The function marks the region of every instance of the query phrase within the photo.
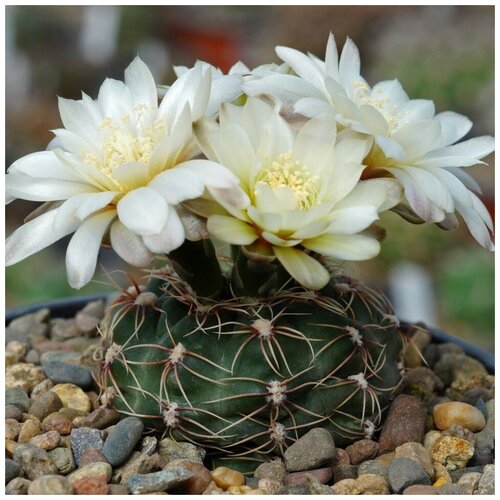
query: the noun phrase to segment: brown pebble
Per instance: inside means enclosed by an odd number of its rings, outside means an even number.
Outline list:
[[[346,447],[346,451],[349,455],[351,464],[355,465],[367,460],[370,460],[378,455],[379,447],[378,443],[374,441],[367,439],[362,439]]]
[[[29,487],[32,481],[27,479],[18,477],[11,480],[6,486],[6,493],[9,493],[11,495],[26,495]]]
[[[39,383],[34,387],[32,392],[31,395],[31,400],[34,401],[38,398],[43,394],[50,390],[54,385],[54,383],[49,379],[45,379]]]
[[[424,437],[426,413],[423,406],[419,400],[412,396],[404,394],[401,394],[396,397],[391,406],[379,439],[379,444],[380,448],[379,453],[382,454],[392,451],[398,446],[409,441],[421,443]]]
[[[64,342],[52,340],[42,340],[35,343],[34,347],[40,354],[51,351],[58,352],[70,352],[74,350],[73,348]]]
[[[182,484],[179,488],[183,493],[195,495],[201,495],[211,482],[211,475],[209,470],[201,463],[189,460],[180,459],[172,461],[163,468],[163,470],[167,470],[172,467],[183,467],[194,473],[193,476],[182,483]]]
[[[13,453],[15,449],[21,443],[17,443],[16,441],[5,439],[5,443],[6,457],[8,458],[12,458]]]
[[[43,420],[42,425],[42,429],[46,432],[51,430],[55,430],[59,432],[62,436],[69,435],[73,426],[71,420],[67,417],[57,412],[48,416]]]
[[[300,484],[308,485],[308,475],[311,475],[317,479],[320,483],[325,484],[329,482],[333,475],[332,467],[325,467],[323,468],[299,472],[295,472],[287,474],[284,479],[285,485]]]
[[[8,419],[13,419],[17,421],[20,421],[22,417],[22,411],[16,406],[12,405],[8,405],[6,406],[5,407],[5,418]]]
[[[103,408],[101,407],[84,416],[75,417],[74,422],[75,427],[90,427],[96,429],[103,429],[112,425],[116,424],[120,419],[120,414],[113,408]]]
[[[435,489],[431,486],[427,485],[411,485],[404,490],[402,494],[405,495],[437,495],[437,493]]]
[[[53,413],[56,412],[63,407],[62,401],[60,399],[55,393],[51,391],[47,391],[35,399],[32,398],[33,402],[29,409],[29,413],[35,416],[40,420],[43,421],[44,418]]]
[[[126,495],[130,494],[128,489],[125,485],[117,484],[109,484],[108,487],[108,495]]]
[[[219,487],[225,490],[232,486],[243,486],[245,483],[244,475],[239,472],[231,469],[227,467],[218,467],[211,473],[212,479],[216,484]]]
[[[350,465],[351,463],[349,455],[346,450],[340,448],[336,448],[336,453],[335,458],[331,461],[332,467],[339,465]]]
[[[436,427],[441,430],[449,428],[452,424],[456,424],[473,432],[478,432],[482,430],[486,423],[485,418],[479,410],[470,404],[454,401],[451,402],[438,404],[433,409],[433,417]]]
[[[38,422],[33,419],[27,419],[23,424],[20,432],[18,438],[18,443],[27,443],[34,437],[41,433],[41,427],[39,421]]]
[[[106,457],[99,449],[95,448],[86,448],[83,452],[80,458],[79,465],[79,469],[89,464],[99,462],[104,462],[109,463]]]
[[[15,441],[17,437],[18,437],[21,430],[23,424],[19,423],[16,419],[6,418],[5,421],[5,439],[13,440]]]
[[[39,447],[47,451],[51,450],[59,446],[61,440],[61,436],[58,431],[52,430],[34,437],[29,441],[29,443]]]
[[[75,494],[84,495],[107,495],[109,491],[109,487],[106,481],[106,476],[98,476],[96,477],[89,477],[80,479],[73,482],[73,488]]]

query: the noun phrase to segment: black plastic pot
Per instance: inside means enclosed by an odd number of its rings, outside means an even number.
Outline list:
[[[84,307],[89,302],[96,300],[105,300],[109,297],[104,294],[89,296],[75,297],[44,302],[25,306],[9,310],[6,315],[6,326],[14,319],[23,315],[31,313],[43,308],[47,308],[51,311],[51,315],[55,317],[65,318],[72,317],[76,312]],[[494,374],[495,359],[493,354],[472,344],[462,339],[446,333],[441,330],[430,327],[426,327],[433,336],[433,341],[437,343],[452,342],[462,347],[467,354],[483,363],[489,373]],[[404,329],[405,323],[402,324]]]

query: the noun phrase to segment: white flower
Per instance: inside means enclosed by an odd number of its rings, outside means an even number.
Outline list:
[[[397,80],[383,81],[371,88],[360,74],[360,61],[358,49],[348,38],[339,59],[334,37],[330,34],[324,61],[290,48],[276,47],[277,55],[294,70],[295,75],[271,74],[244,83],[244,89],[249,95],[270,94],[294,106],[295,112],[310,118],[326,112],[333,113],[340,126],[371,135],[374,139],[374,146],[366,161],[365,178],[388,175],[397,179],[404,188],[406,198],[412,210],[424,221],[435,222],[448,229],[456,225],[455,210],[462,216],[475,239],[486,248],[493,249],[489,231],[493,230],[492,220],[483,204],[471,190],[478,190],[477,184],[459,168],[474,165],[494,150],[494,138],[486,136],[455,144],[469,132],[472,124],[466,117],[450,112],[436,114],[431,100],[410,100]]]
[[[219,126],[206,122],[195,131],[207,157],[230,169],[239,178],[242,189],[248,198],[247,206],[229,202],[225,199],[217,200],[225,209],[227,213],[215,213],[210,203],[195,202],[194,210],[209,217],[207,227],[212,236],[228,243],[245,246],[247,252],[278,259],[288,272],[301,284],[312,289],[321,289],[329,280],[328,272],[308,251],[345,260],[369,259],[379,253],[379,241],[369,234],[359,234],[370,226],[378,217],[378,212],[391,207],[398,202],[401,192],[397,182],[387,179],[359,181],[363,168],[362,161],[371,146],[371,139],[358,133],[347,130],[337,135],[336,123],[331,117],[323,116],[309,120],[297,133],[279,114],[279,109],[259,99],[249,98],[243,107],[226,104],[221,109]]]
[[[6,178],[7,202],[17,198],[46,203],[34,218],[15,231],[6,241],[6,260],[8,266],[16,263],[75,231],[67,249],[66,262],[69,283],[77,289],[88,282],[94,274],[99,248],[103,238],[109,241],[117,254],[133,266],[144,266],[150,264],[154,253],[167,253],[180,246],[185,239],[185,230],[175,207],[181,202],[198,197],[207,189],[223,196],[236,188],[238,181],[227,169],[206,160],[191,160],[200,152],[192,131],[192,122],[205,116],[211,87],[211,73],[199,67],[186,72],[170,88],[159,106],[154,79],[146,65],[137,57],[125,71],[125,83],[107,78],[102,85],[96,102],[83,93],[81,101],[59,99],[59,108],[64,128],[53,131],[56,136],[50,150],[27,155],[12,164]]]

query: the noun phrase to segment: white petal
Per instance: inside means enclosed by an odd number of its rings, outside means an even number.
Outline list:
[[[429,100],[419,99],[413,99],[400,106],[399,113],[401,116],[398,120],[399,125],[401,126],[412,121],[423,119],[433,119],[435,112],[435,107],[433,101]]]
[[[352,191],[359,180],[361,176],[364,166],[360,164],[352,163],[335,163],[335,171],[332,176],[331,185],[326,187],[330,188],[325,194],[325,201],[331,202],[332,204],[336,204]]]
[[[331,222],[328,229],[328,233],[345,234],[355,234],[369,227],[378,217],[377,211],[375,207],[368,205],[363,206],[359,206],[337,209],[331,212],[330,217]]]
[[[331,234],[324,234],[316,238],[302,241],[303,246],[321,254],[342,260],[353,261],[370,259],[376,256],[380,250],[380,244],[376,239],[360,234],[347,235]]]
[[[84,221],[77,230],[71,239],[68,246],[66,254],[66,265],[68,280],[71,286],[78,289],[82,287],[91,280],[96,268],[97,258],[103,236],[106,231],[109,224],[116,214],[115,210],[111,210],[96,215]]]
[[[360,61],[359,50],[350,38],[347,38],[342,51],[339,64],[339,74],[340,82],[345,86],[350,86],[355,81],[359,79],[360,71]]]
[[[136,161],[138,162],[130,162],[122,164],[113,170],[112,176],[116,181],[130,189],[132,189],[144,186],[149,182],[149,166],[142,162]]]
[[[326,220],[317,220],[307,224],[296,231],[289,237],[296,240],[309,239],[318,236],[326,231],[330,223]]]
[[[254,223],[260,228],[270,232],[276,232],[280,231],[282,218],[279,214],[272,213],[259,211],[257,208],[250,204],[246,209],[249,216]]]
[[[479,244],[490,251],[494,251],[494,245],[491,239],[490,233],[485,222],[481,217],[476,210],[457,204],[457,210],[463,218],[473,237]]]
[[[292,247],[297,245],[301,243],[301,239],[293,239],[287,238],[289,239],[282,238],[273,233],[267,231],[263,231],[261,235],[263,238],[274,246],[285,247]]]
[[[317,260],[301,251],[294,248],[274,247],[274,252],[279,261],[291,276],[304,287],[314,290],[318,290],[324,287],[330,281],[330,276],[328,272]]]
[[[258,238],[258,234],[252,226],[238,219],[232,217],[217,215],[212,215],[207,222],[207,228],[209,232],[213,237],[234,245],[248,245],[254,242]]]
[[[376,135],[375,140],[376,144],[380,147],[384,154],[386,158],[391,158],[398,161],[403,161],[406,157],[406,153],[404,149],[398,142],[393,139],[389,137],[380,135]]]
[[[397,79],[380,82],[374,85],[371,91],[370,95],[372,98],[384,101],[388,100],[387,106],[391,107],[395,105],[399,107],[409,101],[408,96]]]
[[[328,40],[327,45],[325,56],[325,70],[327,75],[335,79],[339,79],[338,68],[338,53],[334,35],[330,32]]]
[[[137,234],[142,235],[155,235],[161,232],[167,221],[168,211],[168,205],[160,194],[154,189],[147,187],[142,187],[129,192],[118,202],[117,207],[118,215],[120,220],[128,229]]]
[[[165,171],[155,177],[148,185],[150,187],[159,192],[168,204],[175,205],[183,201],[193,199],[202,195],[205,187],[202,178],[194,172],[187,168],[183,168],[183,163],[173,168]]]
[[[406,159],[418,158],[422,156],[439,144],[441,132],[440,124],[434,120],[422,120],[420,121],[412,122],[405,125],[393,134],[392,138],[400,144],[405,151],[405,155]]]
[[[96,116],[89,112],[88,107],[81,101],[72,100],[59,97],[58,100],[58,105],[61,119],[65,128],[81,136],[91,143],[97,143],[99,139],[98,128],[100,126],[100,122],[96,120]]]
[[[94,192],[99,191],[95,188],[87,184],[63,180],[47,178],[34,178],[30,176],[18,173],[9,173],[5,179],[5,188],[8,195],[18,198],[33,201],[53,201],[66,199],[76,194]]]
[[[167,221],[164,227],[160,233],[156,235],[149,235],[143,237],[144,244],[148,247],[151,252],[156,253],[163,253],[167,254],[181,246],[185,238],[185,232],[181,221],[174,207],[169,207],[169,213]]]
[[[89,152],[93,154],[98,154],[93,144],[79,135],[66,129],[57,129],[51,131],[56,135],[55,136],[47,147],[47,151],[52,151],[55,149],[62,149],[79,156],[80,154]]]
[[[433,157],[446,156],[448,157],[463,156],[465,160],[471,158],[480,159],[494,151],[495,143],[494,138],[490,136],[483,136],[481,137],[473,138],[454,145],[443,148],[430,154],[429,157]],[[448,166],[456,166],[454,165],[445,165]]]
[[[183,225],[186,239],[190,241],[197,241],[210,238],[208,233],[206,219],[201,217],[185,208],[182,204],[176,207],[176,211]]]
[[[449,111],[436,114],[435,118],[440,124],[441,128],[443,145],[449,145],[455,143],[468,133],[472,127],[472,121],[462,115]]]
[[[294,108],[295,112],[307,117],[312,117],[317,116],[321,114],[329,112],[333,112],[333,108],[329,103],[324,100],[315,99],[313,98],[305,97],[300,99],[295,103]]]
[[[110,231],[110,238],[111,244],[115,252],[126,262],[136,267],[144,267],[149,265],[152,261],[154,256],[144,244],[141,237],[129,230],[118,220],[112,224]]]
[[[97,211],[102,209],[112,202],[115,197],[121,193],[115,192],[101,192],[103,193],[98,193],[87,195],[75,212],[76,217],[82,220],[86,219],[90,215]]]
[[[106,78],[100,88],[98,98],[98,104],[101,111],[104,116],[119,119],[130,114],[132,110],[132,98],[129,90],[123,82],[110,78]]]
[[[400,183],[394,179],[382,178],[369,179],[371,180],[360,181],[354,188],[345,198],[335,205],[335,209],[339,209],[364,205],[370,205],[376,208],[378,212],[391,208],[399,202],[402,195],[402,189]]]
[[[158,101],[155,81],[148,67],[139,57],[135,57],[131,64],[125,69],[125,85],[129,88],[132,99],[134,105],[145,104],[153,109],[157,109],[158,105]]]
[[[210,117],[214,115],[219,111],[220,105],[224,102],[231,102],[238,98],[242,93],[243,91],[241,87],[243,82],[242,77],[237,75],[226,75],[212,79],[212,86],[205,115]]]
[[[373,106],[369,105],[360,105],[359,110],[361,117],[360,121],[364,124],[371,134],[377,134],[386,135],[389,129],[387,121],[383,114],[379,110]]]
[[[67,235],[75,231],[80,223],[80,221],[68,221],[63,225],[56,229],[52,227],[57,213],[57,209],[45,213],[21,226],[7,238],[5,246],[5,257],[7,266],[15,264],[43,249]]]
[[[289,65],[298,76],[311,83],[318,88],[323,88],[324,75],[319,71],[317,66],[306,55],[295,49],[285,47],[281,46],[277,46],[275,50],[277,54],[283,61]]]
[[[471,176],[459,168],[451,168],[439,169],[441,170],[445,170],[451,173],[459,179],[468,189],[476,192],[477,193],[481,194],[482,192],[481,188],[475,179]]]

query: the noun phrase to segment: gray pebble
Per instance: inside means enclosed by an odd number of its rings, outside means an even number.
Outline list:
[[[103,446],[102,451],[107,458],[112,466],[116,466],[122,464],[129,456],[141,437],[144,426],[141,420],[136,417],[127,417],[121,420],[109,434]]]
[[[352,465],[342,464],[337,466],[333,467],[334,482],[336,483],[344,479],[356,479],[358,476],[358,465]]]
[[[299,485],[295,484],[293,485],[288,485],[284,487],[284,488],[277,492],[278,495],[309,495],[310,493],[309,487],[305,485]]]
[[[72,472],[76,469],[76,466],[72,451],[70,448],[62,447],[58,447],[48,452],[50,457],[56,466],[60,474],[66,475]]]
[[[28,495],[73,495],[73,486],[66,477],[57,475],[46,475],[36,479],[28,486]]]
[[[16,406],[12,405],[7,405],[5,408],[5,418],[8,419],[13,419],[19,421],[22,419],[23,412]]]
[[[30,345],[30,340],[34,337],[46,337],[48,332],[48,321],[50,316],[50,312],[48,308],[44,308],[34,313],[24,315],[11,321],[5,331],[5,339],[6,343],[15,340]]]
[[[331,461],[335,456],[335,444],[331,433],[325,429],[321,428],[316,428],[309,431],[290,446],[284,453],[284,461],[286,469],[290,472],[308,470],[317,468]]]
[[[153,436],[145,436],[142,440],[141,445],[140,452],[149,456],[153,455],[156,451],[157,450],[158,442],[157,438]]]
[[[163,457],[166,462],[183,459],[203,463],[206,454],[205,450],[190,443],[186,442],[178,442],[168,438],[161,440],[158,444],[158,454]]]
[[[399,493],[409,486],[418,484],[423,485],[431,485],[430,478],[421,465],[415,461],[404,457],[394,459],[390,464],[388,471],[388,478],[390,487],[393,492]]]
[[[490,399],[490,400],[486,402],[487,414],[487,419],[492,418],[495,416],[495,399]]]
[[[17,407],[23,412],[27,412],[30,404],[30,401],[27,393],[19,386],[7,388],[5,390],[5,405],[12,405]]]
[[[30,349],[27,353],[25,357],[25,361],[28,363],[39,364],[40,362],[40,354],[34,349]]]
[[[445,485],[435,488],[438,495],[468,495],[470,494],[468,486],[463,484],[445,484]]]
[[[146,474],[138,474],[130,477],[127,482],[127,486],[132,494],[144,494],[167,490],[177,486],[194,475],[193,473],[184,467],[174,467],[167,470]]]
[[[56,384],[63,383],[71,383],[85,390],[90,388],[93,383],[93,378],[90,370],[83,366],[73,365],[59,361],[50,361],[44,368],[46,376]]]
[[[57,468],[56,466],[46,451],[33,445],[19,445],[14,449],[13,456],[14,460],[20,465],[25,474],[28,479],[33,480],[39,477],[50,474],[57,474]]]
[[[471,466],[473,467],[468,467],[460,469],[453,470],[449,472],[451,478],[454,483],[459,481],[460,478],[464,475],[470,473],[483,473],[484,467],[482,466]]]
[[[474,454],[470,461],[470,465],[485,465],[493,463],[493,454],[495,435],[495,423],[493,418],[488,419],[485,427],[479,432],[474,435],[474,446],[475,444]]]
[[[479,481],[478,487],[476,493],[476,494],[481,495],[494,495],[495,491],[495,466],[491,464],[484,466],[484,471]]]
[[[50,323],[50,337],[54,340],[59,341],[63,341],[80,335],[80,331],[77,326],[74,318],[65,319],[63,318],[53,318]]]
[[[102,450],[103,444],[104,444],[99,430],[86,427],[82,427],[78,428],[71,429],[70,439],[71,439],[73,455],[76,463],[78,466],[80,463],[80,459],[83,453],[86,449],[91,448]]]
[[[21,469],[18,463],[15,461],[7,458],[6,460],[5,458],[5,485],[13,479],[19,476],[21,472]]]
[[[379,460],[369,460],[360,464],[358,470],[358,475],[370,474],[374,474],[388,480],[388,471],[389,465]]]
[[[29,414],[36,416],[41,422],[46,417],[51,414],[57,411],[63,407],[63,403],[57,394],[51,391],[47,391],[34,400],[32,404],[29,409]]]
[[[27,479],[18,477],[10,481],[6,486],[6,493],[10,495],[26,495],[31,481]]]
[[[40,354],[40,363],[44,368],[51,362],[55,361],[64,362],[68,360],[75,359],[79,356],[79,353],[75,351],[48,351]]]
[[[483,399],[481,397],[480,400],[479,398],[475,404],[475,407],[482,413],[486,420],[488,416],[486,405]]]

